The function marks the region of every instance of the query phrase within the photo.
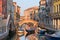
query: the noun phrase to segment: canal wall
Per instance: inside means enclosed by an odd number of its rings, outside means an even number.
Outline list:
[[[1,40],[4,39],[2,40],[6,39],[9,33],[7,32],[6,32],[1,35],[0,36],[0,40]]]

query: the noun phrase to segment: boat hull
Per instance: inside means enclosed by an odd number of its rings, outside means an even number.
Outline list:
[[[60,37],[54,37],[47,35],[46,36],[46,40],[60,40]]]
[[[5,39],[8,35],[10,33],[6,32],[1,35],[0,36],[0,40]]]

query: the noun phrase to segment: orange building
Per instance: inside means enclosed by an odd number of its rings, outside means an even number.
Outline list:
[[[0,0],[0,15],[2,15],[2,0]]]
[[[7,0],[0,0],[0,16],[4,15],[2,16],[5,17],[6,17],[7,13]]]
[[[25,19],[30,20],[28,19],[33,19],[34,17],[34,13],[37,13],[39,8],[37,7],[39,6],[34,6],[36,7],[32,7],[25,10],[24,13]]]

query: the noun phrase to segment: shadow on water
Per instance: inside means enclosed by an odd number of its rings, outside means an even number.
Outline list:
[[[26,34],[26,38],[29,34],[30,35],[35,33],[35,30],[25,30],[29,33]]]
[[[27,36],[28,37],[30,35],[35,33],[35,31],[33,30],[26,30],[26,32],[28,32],[25,37],[23,34],[23,36],[19,36],[19,39],[22,40],[28,40]]]
[[[14,36],[16,33],[13,31],[9,31],[9,35],[8,35],[6,40],[11,40]]]

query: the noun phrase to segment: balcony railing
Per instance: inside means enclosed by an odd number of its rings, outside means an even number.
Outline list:
[[[53,13],[47,14],[53,18],[60,18],[60,12],[55,12],[57,13]]]

